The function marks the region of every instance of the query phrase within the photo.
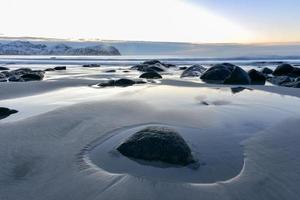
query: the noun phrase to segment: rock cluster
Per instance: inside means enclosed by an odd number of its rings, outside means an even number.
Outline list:
[[[268,77],[268,79],[267,80],[273,84],[276,85],[287,87],[300,88],[300,68],[295,67],[289,64],[281,64],[276,68],[272,74],[273,76]]]
[[[34,81],[38,81],[43,80],[45,72],[40,70],[33,70],[29,68],[20,68],[20,69],[8,71],[4,71],[0,72],[0,82],[8,82],[6,81],[13,82],[21,82]]]

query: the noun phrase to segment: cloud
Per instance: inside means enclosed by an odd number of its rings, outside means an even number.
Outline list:
[[[2,0],[0,6],[9,8],[0,12],[1,24],[2,29],[5,35],[14,36],[36,36],[64,38],[94,38],[124,40],[161,41],[184,42],[249,42],[254,39],[253,34],[249,31],[230,21],[198,6],[194,6],[182,0],[87,0],[83,1],[69,0],[28,0],[24,1],[10,0]]]

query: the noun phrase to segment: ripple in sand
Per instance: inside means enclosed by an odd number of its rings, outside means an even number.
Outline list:
[[[244,162],[243,151],[242,147],[239,144],[240,140],[236,138],[230,138],[220,132],[211,133],[207,130],[195,128],[181,127],[157,124],[149,124],[152,126],[162,126],[174,129],[180,133],[180,134],[191,148],[194,158],[198,160],[198,162],[187,166],[181,166],[169,164],[161,162],[152,162],[128,158],[119,153],[116,149],[122,142],[135,133],[150,125],[140,125],[123,129],[116,130],[101,138],[84,150],[83,156],[86,162],[91,162],[93,166],[108,173],[119,174],[127,174],[136,177],[144,178],[159,181],[197,183],[214,183],[220,181],[225,181],[231,179],[239,174],[243,167]]]

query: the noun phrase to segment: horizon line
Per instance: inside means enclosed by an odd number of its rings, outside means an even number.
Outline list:
[[[300,44],[300,41],[286,41],[280,42],[282,41],[266,42],[186,42],[180,41],[176,42],[172,41],[161,41],[141,40],[130,40],[110,39],[90,38],[59,38],[45,37],[25,36],[1,36],[1,33],[0,35],[0,40],[3,39],[3,40],[7,39],[8,40],[22,40],[20,39],[29,40],[41,40],[50,41],[52,40],[72,42],[127,42],[154,43],[167,43],[182,44],[203,45],[270,45],[291,44]]]

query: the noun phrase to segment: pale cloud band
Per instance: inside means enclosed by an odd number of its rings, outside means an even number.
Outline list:
[[[45,37],[68,38],[96,38],[114,40],[131,40],[154,41],[191,42],[197,43],[206,42],[210,43],[227,42],[253,42],[257,39],[255,33],[227,19],[200,7],[181,0],[87,0],[83,1],[79,0],[1,0],[0,5],[2,9],[0,13],[1,27],[1,31],[4,35],[11,36],[28,36]]]

